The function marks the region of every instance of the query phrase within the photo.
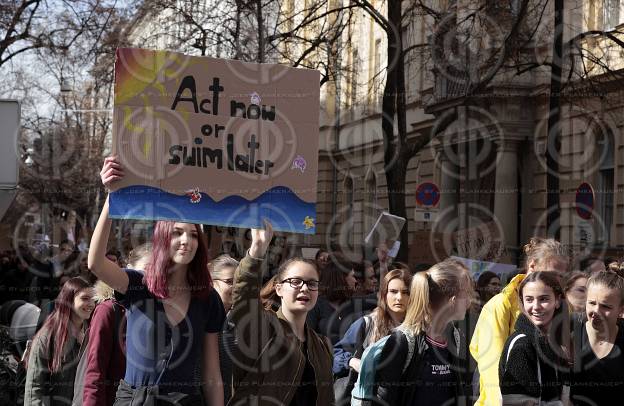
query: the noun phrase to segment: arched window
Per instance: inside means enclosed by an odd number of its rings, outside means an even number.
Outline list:
[[[365,233],[367,233],[373,225],[377,215],[378,215],[377,204],[377,177],[372,165],[370,165],[365,176],[365,190],[364,213],[364,221]]]
[[[353,216],[354,194],[354,183],[352,178],[350,174],[346,174],[343,185],[343,203],[345,206],[345,217],[344,221],[353,221]]]
[[[344,243],[353,244],[354,237],[354,233],[353,231],[355,223],[354,214],[355,194],[354,191],[354,182],[351,174],[346,174],[343,184],[343,204],[344,209],[343,222],[342,220],[344,232],[348,232],[347,239]]]
[[[601,160],[598,172],[598,181],[596,195],[596,205],[597,213],[604,227],[597,226],[597,240],[607,245],[609,244],[611,239],[610,233],[613,222],[614,194],[614,139],[612,131],[607,131],[602,141],[603,146],[598,151]]]

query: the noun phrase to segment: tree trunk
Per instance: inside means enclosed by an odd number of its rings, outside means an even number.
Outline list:
[[[386,170],[386,176],[389,206],[390,213],[407,219],[405,196],[405,187],[407,163],[411,157],[406,151],[406,111],[404,65],[401,25],[402,13],[400,0],[389,0],[388,5],[388,22],[392,28],[388,30],[388,60],[387,75],[382,102],[382,130],[384,141],[384,162]],[[408,252],[408,223],[407,220],[400,236],[401,246],[396,260],[407,262]],[[398,134],[394,134],[394,124],[395,116],[397,120]]]

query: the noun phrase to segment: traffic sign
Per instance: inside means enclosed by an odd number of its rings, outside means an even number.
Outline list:
[[[424,182],[419,185],[416,190],[416,201],[419,206],[429,207],[433,207],[437,205],[439,201],[440,197],[440,191],[437,185],[433,183],[429,182]]]

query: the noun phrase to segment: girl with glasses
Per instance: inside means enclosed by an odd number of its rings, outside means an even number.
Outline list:
[[[249,404],[254,403],[288,405],[329,405],[334,403],[331,353],[327,341],[306,325],[306,316],[315,305],[318,297],[319,273],[314,262],[299,258],[294,258],[284,262],[271,282],[271,288],[264,290],[265,296],[259,295],[262,276],[261,270],[265,255],[273,234],[271,225],[266,221],[264,230],[252,230],[252,245],[235,273],[231,319],[236,326],[238,349],[237,353],[238,359],[234,361],[234,394],[230,404]],[[279,303],[279,310],[271,310],[272,303]]]

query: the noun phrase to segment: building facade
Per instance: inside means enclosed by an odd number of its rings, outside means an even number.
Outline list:
[[[432,140],[409,161],[405,187],[411,264],[432,262],[451,254],[496,262],[519,263],[521,248],[531,237],[558,234],[561,241],[581,253],[619,256],[624,242],[624,197],[618,192],[624,182],[624,147],[621,137],[623,95],[619,84],[623,48],[617,44],[618,28],[624,21],[624,10],[619,1],[566,1],[564,13],[561,108],[558,121],[560,130],[559,147],[549,135],[550,92],[555,13],[553,1],[531,0],[523,10],[523,1],[448,0],[431,2],[430,10],[403,3],[403,47],[405,51],[406,113],[408,142],[431,136]],[[326,248],[336,246],[356,257],[361,256],[363,239],[380,213],[389,208],[386,172],[389,164],[384,161],[384,143],[381,127],[381,99],[386,78],[388,36],[379,22],[387,18],[387,1],[370,1],[371,8],[377,12],[377,21],[364,9],[349,14],[349,22],[338,40],[324,51],[316,50],[305,57],[311,60],[329,60],[336,73],[322,85],[317,216],[317,233],[313,236],[290,236],[289,244]],[[314,9],[316,25],[305,26],[300,35],[314,39],[323,22],[332,25],[347,15],[329,12],[351,3],[335,0],[312,6],[313,1],[286,1],[278,12],[289,29],[306,20],[305,10]],[[558,165],[560,212],[556,223],[547,225],[548,213],[557,207],[547,207],[547,153],[549,149]],[[136,44],[144,46],[146,38],[153,34],[155,21],[177,18],[173,15],[155,16],[148,13],[138,17],[129,31]],[[417,204],[416,188],[427,181],[440,189],[440,200],[433,206]],[[190,51],[201,49],[157,37],[149,47]],[[294,41],[280,45],[283,54],[302,46]],[[287,63],[277,53],[266,60]],[[590,184],[593,193],[584,188],[578,193],[581,184]],[[206,54],[218,55],[216,48]]]

